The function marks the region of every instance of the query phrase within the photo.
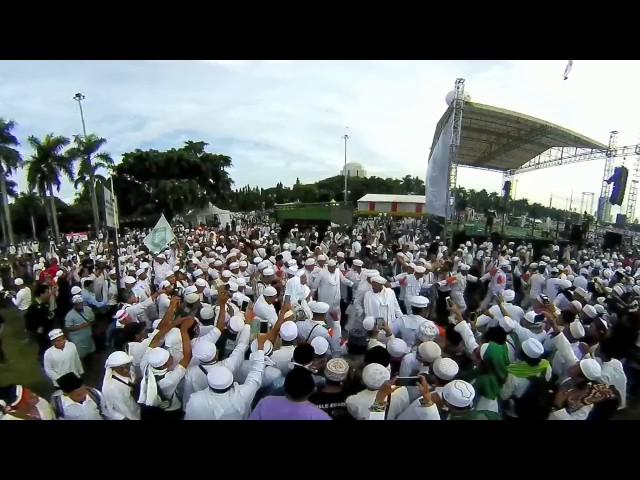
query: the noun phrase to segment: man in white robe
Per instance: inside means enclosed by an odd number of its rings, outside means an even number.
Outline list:
[[[70,372],[76,374],[79,378],[84,372],[82,365],[76,346],[71,342],[67,341],[62,330],[58,329],[53,329],[49,334],[49,338],[53,345],[45,351],[44,358],[44,370],[46,375],[52,382],[54,386],[58,387],[57,379]]]
[[[383,318],[385,323],[396,333],[397,329],[396,319],[403,315],[393,290],[385,287],[387,281],[382,277],[379,276],[372,279],[372,291],[366,293],[364,299],[364,310],[365,316],[371,316],[375,318]]]
[[[102,392],[104,403],[106,416],[111,420],[140,420],[140,407],[137,403],[132,394],[136,380],[135,375],[131,368],[134,357],[121,351],[114,351],[107,359],[105,363],[105,373],[102,385]]]
[[[332,259],[328,261],[326,270],[322,270],[318,275],[313,282],[312,288],[318,288],[318,302],[328,303],[336,321],[340,321],[340,297],[341,299],[340,285],[345,284],[350,287],[353,287],[353,282],[344,277],[338,269],[336,261]]]

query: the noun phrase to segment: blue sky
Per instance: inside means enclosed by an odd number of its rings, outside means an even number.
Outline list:
[[[248,184],[269,187],[278,181],[292,185],[297,177],[308,183],[339,173],[343,160],[343,135],[349,126],[349,161],[360,162],[372,174],[383,176],[425,175],[428,153],[435,126],[446,107],[444,97],[458,77],[463,77],[474,101],[522,112],[561,125],[605,143],[610,129],[620,131],[619,145],[635,144],[640,133],[637,117],[640,100],[628,83],[640,73],[639,61],[576,61],[569,80],[562,81],[566,60],[539,61],[200,61],[0,61],[0,116],[18,121],[17,135],[25,142],[28,135],[42,136],[48,132],[70,136],[81,132],[77,103],[71,99],[76,92],[83,92],[87,129],[110,140],[107,149],[116,159],[124,152],[139,148],[169,149],[187,139],[208,141],[211,150],[232,156],[234,166],[231,174],[238,187]],[[518,179],[517,195],[546,203],[553,192],[555,206],[564,208],[573,188],[575,205],[583,191],[599,192],[603,163],[599,161],[525,174]],[[461,169],[458,178],[463,187],[498,191],[501,175]],[[74,189],[67,182],[59,195],[65,200],[73,199]],[[23,172],[15,175],[20,187],[25,188]],[[30,153],[26,146],[21,150],[26,158]]]

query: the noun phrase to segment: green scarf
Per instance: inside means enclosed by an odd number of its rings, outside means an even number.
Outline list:
[[[494,342],[490,342],[486,350],[480,366],[472,371],[466,376],[465,381],[475,380],[473,383],[477,397],[482,396],[490,400],[495,400],[499,395],[508,375],[507,368],[510,362],[508,355],[508,349],[506,344],[501,345]]]
[[[519,378],[527,378],[534,377],[540,374],[545,372],[550,366],[549,362],[545,359],[542,359],[539,364],[535,366],[531,366],[524,362],[519,361],[508,366],[507,371],[511,374]]]

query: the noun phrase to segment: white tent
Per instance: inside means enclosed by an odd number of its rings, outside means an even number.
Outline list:
[[[185,214],[184,217],[185,222],[195,226],[201,223],[207,224],[214,222],[214,216],[217,215],[224,229],[231,221],[231,212],[217,207],[210,203],[208,206],[201,209],[194,209]]]

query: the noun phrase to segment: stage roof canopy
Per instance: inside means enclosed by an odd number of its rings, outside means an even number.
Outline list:
[[[462,127],[458,161],[458,165],[501,171],[518,169],[527,162],[553,147],[561,147],[599,149],[607,149],[606,145],[554,124],[523,114],[487,105],[466,101],[462,115]],[[451,105],[438,122],[432,144],[433,149],[442,131],[452,114],[453,109]]]

